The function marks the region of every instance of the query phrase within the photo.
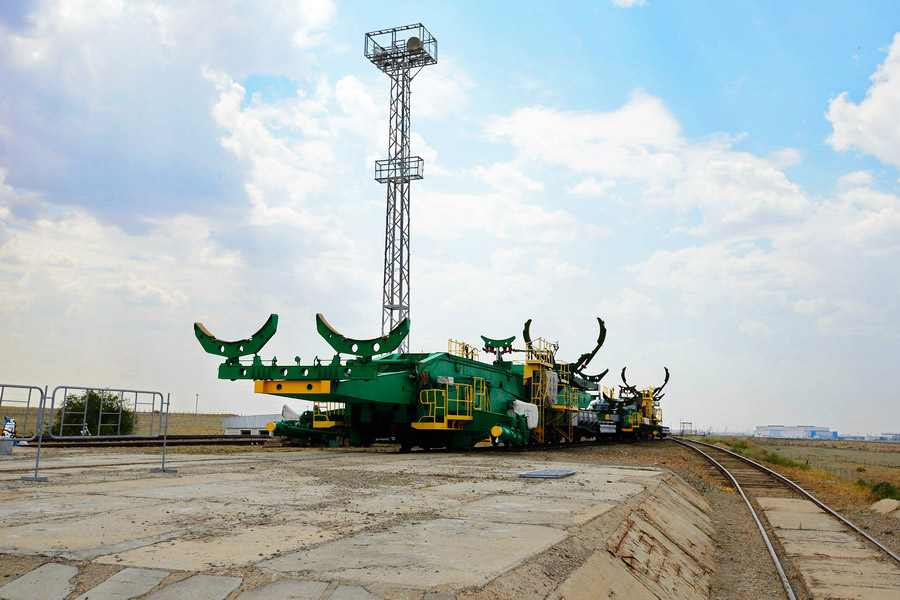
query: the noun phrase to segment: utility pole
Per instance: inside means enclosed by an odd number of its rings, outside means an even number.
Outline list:
[[[198,410],[199,394],[195,394],[195,414],[198,414]]]

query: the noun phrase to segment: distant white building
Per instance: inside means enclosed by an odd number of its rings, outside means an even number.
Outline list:
[[[767,425],[765,426],[757,426],[754,433],[754,437],[781,438],[810,439],[838,438],[838,432],[832,432],[829,428],[812,426],[802,426]]]
[[[223,418],[223,426],[225,435],[248,435],[271,436],[271,433],[266,429],[266,425],[270,422],[277,422],[282,420],[282,414],[268,414],[266,415],[256,415],[227,417]]]

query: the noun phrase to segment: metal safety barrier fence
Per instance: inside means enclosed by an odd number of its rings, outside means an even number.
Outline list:
[[[45,391],[35,386],[7,384],[0,384],[0,414],[4,419],[3,437],[18,442],[32,442],[37,435],[38,430],[36,426],[29,428],[29,424],[34,424],[45,395]]]
[[[25,481],[47,482],[47,478],[39,476],[40,457],[45,432],[55,440],[85,439],[93,422],[88,423],[88,415],[96,412],[96,435],[90,436],[95,439],[130,437],[136,439],[163,438],[162,468],[151,468],[152,473],[176,473],[176,469],[166,468],[167,434],[171,395],[153,391],[75,386],[58,386],[48,398],[47,388],[32,386],[0,383],[0,412],[16,424],[4,429],[3,437],[13,443],[29,443],[37,441],[34,476],[22,476]],[[36,412],[36,422],[29,436],[28,422],[34,423],[31,412]],[[78,435],[66,435],[76,425],[81,428]],[[60,408],[55,412],[58,393],[61,397]],[[20,430],[15,415],[19,415],[23,418]],[[58,427],[58,435],[53,435],[52,427]],[[145,427],[147,434],[136,433]],[[144,416],[144,424],[139,424],[140,416]],[[123,426],[128,433],[122,433]]]
[[[70,386],[58,386],[52,391],[50,410],[56,417],[50,432],[53,439],[81,439],[88,434],[100,439],[125,436],[139,438],[154,438],[162,435],[162,407],[165,400],[161,392],[117,388]]]

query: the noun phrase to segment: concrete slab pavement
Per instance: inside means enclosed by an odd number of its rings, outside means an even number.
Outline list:
[[[129,600],[145,594],[161,583],[169,574],[165,571],[150,569],[126,568],[111,577],[78,597],[75,600]]]
[[[594,553],[586,562],[576,569],[558,589],[560,596],[566,600],[596,600],[604,594],[608,598],[620,598],[630,600],[659,600],[658,596],[642,585],[635,575],[629,571],[620,567],[621,562],[604,550]]]
[[[65,597],[74,590],[75,586],[70,580],[78,574],[78,568],[74,566],[54,563],[46,563],[0,587],[0,599],[7,600],[59,600]]]
[[[574,461],[563,451],[556,460],[531,455],[424,453],[405,455],[381,452],[304,450],[284,452],[253,451],[215,457],[178,455],[178,475],[164,476],[148,473],[153,456],[85,452],[51,457],[53,481],[47,486],[29,486],[10,480],[10,489],[0,492],[0,514],[18,519],[0,538],[0,551],[13,555],[43,555],[74,561],[76,593],[85,599],[128,597],[141,584],[153,600],[172,598],[192,600],[310,598],[320,599],[437,598],[448,600],[497,581],[500,589],[517,589],[521,569],[538,560],[563,573],[579,568],[566,544],[595,547],[600,553],[619,522],[640,505],[668,551],[677,556],[669,567],[702,579],[704,570],[693,564],[703,552],[690,545],[703,520],[702,500],[689,488],[663,497],[665,488],[679,483],[663,470],[626,468]],[[578,473],[563,480],[524,480],[517,473],[540,468],[572,468]],[[661,516],[668,503],[681,506],[678,518]],[[154,582],[136,575],[147,572],[169,578]],[[687,587],[672,585],[673,599]],[[614,560],[618,569],[629,569],[622,560]],[[576,538],[583,527],[593,533]]]
[[[895,516],[900,516],[900,501],[889,498],[884,498],[872,504],[870,508],[874,511],[884,515],[891,514]]]
[[[149,596],[146,600],[223,600],[241,585],[242,577],[236,577],[198,574],[167,586]]]
[[[160,504],[160,500],[148,499],[118,498],[76,493],[55,493],[44,488],[43,495],[37,494],[30,496],[27,503],[15,502],[21,495],[0,494],[0,521],[8,523],[18,521],[32,521],[44,518],[71,518],[77,516],[101,513],[123,509],[150,506],[156,504]]]
[[[765,513],[771,525],[778,529],[791,529],[806,530],[829,531],[842,531],[843,527],[840,523],[822,511],[816,512],[804,510],[803,511],[789,510],[766,510]]]
[[[241,593],[238,597],[239,600],[320,600],[328,587],[329,583],[324,582],[289,579],[281,579]]]
[[[341,585],[334,590],[328,598],[328,600],[382,600],[382,597],[373,594],[367,591],[366,589],[359,586]]]
[[[212,568],[229,567],[257,562],[264,557],[270,557],[278,553],[294,551],[302,547],[334,539],[342,533],[338,530],[331,530],[296,521],[286,525],[265,525],[225,534],[218,532],[199,539],[177,539],[144,546],[123,552],[99,557],[96,562],[110,564],[119,564],[187,571],[205,571]]]
[[[179,535],[182,527],[172,521],[167,523],[147,521],[147,509],[137,508],[73,519],[45,519],[37,522],[5,527],[0,542],[0,552],[36,554],[65,557],[75,560],[89,560],[108,552],[125,550]]]
[[[783,546],[800,573],[804,583],[815,598],[850,600],[895,600],[900,594],[900,570],[894,562],[885,560],[883,556],[853,534],[849,533],[839,521],[808,500],[777,498],[758,498],[759,503]]]
[[[613,504],[607,503],[587,504],[544,497],[507,494],[499,494],[470,502],[453,513],[460,518],[512,523],[554,525],[572,525],[586,522],[613,508]]]
[[[411,523],[395,527],[383,532],[361,533],[306,551],[302,551],[259,563],[260,568],[288,573],[310,572],[321,578],[366,581],[414,589],[425,589],[446,584],[469,586],[483,584],[520,563],[528,557],[562,541],[567,535],[566,531],[544,526],[498,523],[470,520],[440,518],[418,523]]]

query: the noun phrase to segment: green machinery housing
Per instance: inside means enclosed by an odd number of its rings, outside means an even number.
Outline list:
[[[561,443],[596,436],[660,437],[665,434],[658,405],[659,387],[639,391],[627,385],[620,388],[619,398],[612,389],[599,390],[599,380],[607,373],[588,375],[583,371],[605,341],[606,327],[599,317],[600,334],[593,350],[568,363],[556,359],[558,344],[530,336],[530,319],[523,329],[524,348],[514,349],[515,336],[504,339],[483,338],[482,349],[450,339],[447,352],[417,353],[395,353],[411,327],[407,318],[385,336],[369,339],[350,339],[332,328],[320,313],[316,316],[318,332],[336,352],[331,361],[314,360],[312,364],[278,364],[276,359],[264,360],[257,354],[277,330],[278,317],[273,313],[259,331],[246,340],[224,341],[213,336],[201,323],[194,323],[195,336],[207,352],[225,358],[218,370],[219,379],[253,379],[255,392],[314,402],[313,409],[294,419],[268,425],[273,434],[307,440],[331,440],[343,446],[366,446],[377,440],[394,440],[404,452],[414,447],[466,449],[483,440],[510,446]],[[494,355],[491,363],[479,361],[480,351]],[[517,361],[504,358],[515,353],[525,356]]]

